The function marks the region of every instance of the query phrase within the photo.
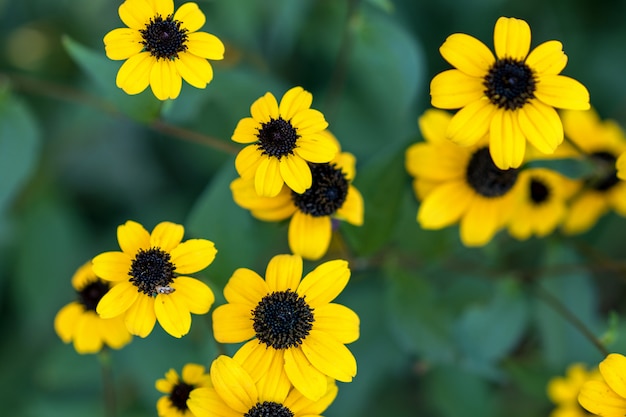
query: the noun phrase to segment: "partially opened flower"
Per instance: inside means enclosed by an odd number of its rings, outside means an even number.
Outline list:
[[[594,169],[592,173],[585,180],[581,191],[574,196],[567,216],[562,226],[562,230],[568,234],[574,234],[586,232],[605,214],[612,210],[622,216],[626,216],[626,182],[618,177],[616,162],[622,153],[626,152],[626,137],[623,130],[614,120],[601,120],[597,113],[593,109],[588,111],[569,111],[563,112],[563,118],[566,137],[583,153],[579,158],[590,162]]]
[[[310,260],[317,260],[326,254],[331,241],[333,226],[333,219],[342,220],[359,227],[363,222],[363,200],[361,194],[352,184],[355,174],[355,159],[352,154],[340,151],[330,163],[309,164],[312,174],[312,186],[300,195],[284,185],[276,197],[261,197],[256,192],[253,179],[246,180],[241,178],[234,180],[230,186],[235,202],[242,207],[248,209],[255,218],[267,221],[281,221],[291,217],[288,234],[289,245],[292,252]]]
[[[312,185],[312,174],[308,162],[317,163],[327,163],[333,159],[338,150],[336,144],[323,133],[328,125],[322,113],[310,108],[312,101],[312,94],[300,87],[294,87],[285,93],[279,105],[273,95],[269,92],[254,102],[251,107],[251,116],[240,120],[232,136],[232,140],[239,143],[248,144],[236,157],[235,165],[240,176],[245,179],[254,179],[256,192],[261,196],[272,197],[278,195],[284,183],[297,193],[302,193]]]
[[[70,303],[63,307],[55,316],[54,325],[55,331],[65,343],[73,342],[75,350],[80,354],[97,353],[105,346],[115,349],[119,349],[127,344],[132,340],[132,336],[126,328],[122,317],[118,317],[106,319],[99,317],[96,311],[96,306],[101,299],[111,288],[112,284],[97,277],[93,272],[91,260],[80,267],[72,277],[72,285],[77,292],[78,300]]]
[[[209,374],[205,372],[205,367],[201,365],[192,363],[187,363],[182,369],[181,377],[174,369],[170,369],[165,375],[165,378],[156,381],[155,386],[158,391],[166,395],[159,398],[156,406],[159,417],[198,417],[191,412],[187,405],[187,402],[192,392],[197,389],[211,387],[211,380]]]
[[[586,410],[603,417],[622,417],[626,415],[626,379],[623,378],[626,373],[626,357],[620,354],[612,353],[607,356],[599,365],[599,369],[601,376],[600,380],[592,379],[584,383],[578,396],[578,401]]]
[[[558,376],[551,379],[547,386],[547,394],[549,398],[555,406],[554,410],[550,413],[549,417],[589,417],[593,415],[588,413],[581,407],[578,401],[578,396],[584,383],[590,380],[597,380],[601,379],[598,369],[588,370],[582,363],[575,363],[568,367],[564,376]]]
[[[319,417],[335,399],[338,390],[336,384],[330,378],[326,385],[323,395],[317,400],[308,399],[290,385],[286,391],[275,391],[275,384],[259,384],[250,373],[235,360],[229,357],[222,355],[213,361],[210,372],[212,387],[197,389],[191,392],[188,402],[189,408],[196,417]]]
[[[449,36],[440,49],[441,54],[455,69],[447,70],[433,77],[430,87],[433,107],[444,109],[460,109],[453,118],[447,130],[447,136],[462,146],[472,146],[488,134],[490,153],[496,166],[501,169],[518,168],[524,160],[526,140],[543,153],[552,154],[563,139],[563,126],[555,108],[584,110],[589,108],[589,95],[587,89],[576,80],[559,74],[566,67],[567,59],[558,40],[544,42],[530,52],[531,34],[529,25],[524,20],[502,17],[496,21],[494,33],[495,56],[482,42],[471,36],[459,33]]]
[[[122,251],[102,253],[93,259],[93,269],[96,274],[104,279],[119,283],[101,299],[97,307],[98,314],[105,319],[123,315],[128,331],[141,337],[146,337],[152,330],[157,319],[166,332],[175,337],[181,337],[189,332],[191,324],[191,313],[204,314],[208,312],[214,300],[214,295],[210,288],[202,282],[186,275],[197,272],[207,267],[214,259],[216,252],[213,242],[203,239],[192,239],[182,242],[184,226],[168,222],[159,223],[150,234],[141,224],[132,221],[128,221],[117,229],[118,242]]]
[[[481,246],[487,244],[498,231],[504,227],[511,217],[519,197],[520,184],[518,180],[519,169],[500,169],[494,164],[487,146],[487,137],[470,147],[462,147],[447,139],[445,133],[451,118],[449,113],[439,110],[432,109],[426,111],[419,119],[420,130],[426,141],[413,144],[407,149],[405,161],[407,171],[414,179],[413,185],[415,193],[421,202],[417,215],[417,221],[424,229],[440,229],[458,223],[460,224],[460,239],[465,246]]]
[[[345,344],[353,342],[359,338],[359,318],[350,308],[332,302],[348,283],[350,272],[346,260],[336,260],[323,263],[302,278],[303,264],[299,255],[277,255],[269,262],[264,279],[252,270],[244,268],[237,269],[224,288],[224,295],[228,303],[216,308],[213,313],[213,327],[215,339],[222,343],[233,343],[246,342],[234,356],[250,373],[255,383],[265,377],[276,385],[276,392],[284,392],[291,384],[306,397],[312,400],[320,399],[327,391],[327,377],[349,383],[356,374],[357,369],[356,360]]]
[[[126,60],[117,73],[116,84],[128,94],[139,94],[150,85],[155,96],[161,100],[177,98],[181,90],[183,79],[196,88],[204,88],[213,79],[213,70],[207,59],[222,60],[224,55],[224,45],[215,35],[197,31],[204,25],[206,18],[195,2],[184,3],[175,13],[173,0],[126,0],[118,9],[120,18],[127,27],[114,29],[105,35],[104,42],[107,56],[113,60]]]

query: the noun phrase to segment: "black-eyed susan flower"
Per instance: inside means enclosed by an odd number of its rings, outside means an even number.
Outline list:
[[[256,192],[253,180],[239,178],[233,181],[230,186],[235,202],[242,207],[249,210],[254,217],[266,221],[281,221],[291,217],[288,233],[289,246],[292,252],[310,260],[317,260],[326,254],[331,240],[333,225],[333,219],[342,220],[359,227],[363,222],[363,200],[361,194],[352,184],[355,174],[355,159],[352,154],[340,151],[330,163],[310,164],[313,185],[300,195],[284,185],[276,197],[261,197]]]
[[[275,384],[259,384],[250,373],[235,360],[223,355],[213,361],[210,372],[213,387],[196,389],[191,393],[188,402],[189,407],[196,417],[210,417],[214,416],[229,417],[319,417],[334,400],[338,390],[333,380],[329,379],[322,396],[316,400],[312,400],[305,397],[294,388],[290,387],[287,391],[275,391]]]
[[[357,369],[356,360],[345,344],[353,342],[359,338],[359,318],[350,308],[332,302],[348,283],[350,271],[345,260],[335,260],[323,263],[302,278],[303,264],[299,255],[277,255],[269,262],[264,279],[252,270],[244,268],[237,269],[224,288],[224,295],[228,303],[216,308],[213,313],[213,328],[215,339],[222,343],[235,343],[246,342],[234,356],[240,363],[252,363],[251,375],[256,383],[265,375],[272,375],[272,383],[278,385],[277,392],[283,392],[290,383],[306,397],[316,401],[327,393],[327,377],[349,383],[356,374]]]
[[[566,177],[555,171],[543,168],[532,168],[521,171],[519,176],[520,188],[519,198],[508,226],[509,233],[517,239],[524,240],[532,236],[543,237],[553,232],[563,220],[568,208],[567,201],[576,191],[579,187],[580,183]]]
[[[447,70],[435,76],[431,82],[430,89],[432,106],[443,109],[460,109],[453,118],[446,133],[449,138],[463,146],[472,146],[488,134],[490,153],[497,167],[504,169],[520,167],[524,159],[527,140],[542,153],[552,154],[563,139],[563,126],[555,108],[582,110],[589,109],[589,94],[585,87],[576,80],[559,74],[567,64],[567,57],[562,50],[562,44],[555,40],[542,43],[530,52],[531,34],[529,25],[521,19],[501,17],[496,22],[494,33],[495,57],[487,46],[472,36],[459,33],[449,36],[440,49],[441,56],[456,69]]]
[[[592,379],[584,383],[578,395],[578,401],[586,410],[597,415],[605,417],[623,417],[626,413],[626,379],[623,378],[626,373],[626,357],[620,354],[612,353],[607,356],[599,365],[599,369],[601,377],[599,380]]]
[[[140,93],[150,86],[155,96],[161,100],[177,98],[181,90],[183,80],[197,88],[204,88],[213,79],[213,70],[207,59],[222,60],[224,55],[224,45],[215,35],[197,31],[204,25],[206,18],[195,2],[184,3],[175,13],[173,0],[125,0],[118,9],[121,20],[128,27],[114,29],[105,35],[104,42],[107,57],[113,60],[125,60],[118,72],[116,79],[117,86],[127,93],[132,95]]]
[[[106,252],[93,258],[93,268],[95,273],[104,279],[118,283],[100,301],[97,307],[98,314],[105,319],[123,315],[127,327],[130,332],[141,337],[146,337],[152,330],[157,319],[166,332],[175,337],[181,337],[189,332],[191,324],[191,314],[204,314],[208,312],[214,300],[214,294],[205,283],[185,275],[197,272],[207,267],[214,259],[216,252],[213,242],[203,239],[192,239],[182,242],[184,226],[168,222],[159,223],[150,233],[138,222],[128,221],[117,228],[117,236],[121,251]]]
[[[158,391],[166,395],[159,398],[156,406],[159,417],[197,417],[188,409],[187,402],[191,394],[195,389],[212,387],[209,374],[205,372],[205,367],[200,364],[189,363],[183,366],[181,376],[172,368],[165,374],[165,378],[157,380],[155,386]]]
[[[486,244],[508,222],[517,202],[520,185],[518,179],[519,169],[499,169],[491,159],[486,137],[472,147],[462,147],[448,140],[445,133],[452,116],[445,111],[429,109],[419,119],[420,128],[425,141],[411,145],[407,150],[405,162],[408,173],[414,177],[413,188],[421,203],[417,215],[417,221],[424,229],[440,229],[460,222],[460,239],[465,246],[480,246]]]
[[[72,277],[72,285],[78,296],[78,300],[70,303],[61,308],[55,317],[54,326],[56,332],[64,343],[72,342],[76,351],[81,354],[97,353],[105,346],[115,349],[119,349],[127,344],[132,340],[132,336],[126,328],[123,319],[119,317],[106,319],[100,318],[96,312],[96,306],[101,299],[111,288],[112,284],[99,278],[93,271],[91,260],[80,267]]]
[[[565,376],[558,376],[553,378],[548,382],[547,389],[547,394],[550,400],[555,406],[549,417],[587,417],[594,416],[582,408],[578,401],[578,396],[582,386],[587,381],[600,379],[600,375],[597,369],[588,370],[586,366],[580,363],[576,363],[571,365],[567,368]]]
[[[300,87],[294,87],[286,92],[279,104],[274,96],[269,91],[251,105],[251,116],[240,120],[232,136],[233,141],[249,145],[240,151],[235,160],[236,169],[241,177],[245,179],[253,178],[257,194],[267,197],[277,196],[284,183],[297,193],[304,193],[312,185],[312,174],[308,163],[329,163],[338,151],[336,144],[323,133],[328,124],[320,111],[310,108],[312,101],[312,94]]]
[[[612,120],[601,120],[597,113],[593,109],[588,111],[567,111],[562,114],[566,137],[584,154],[579,157],[585,159],[593,165],[594,169],[591,175],[585,180],[581,191],[574,196],[567,216],[562,226],[562,230],[567,234],[583,233],[591,228],[601,216],[612,210],[621,215],[626,217],[626,182],[619,179],[617,175],[616,162],[620,155],[626,151],[626,137],[620,126]]]

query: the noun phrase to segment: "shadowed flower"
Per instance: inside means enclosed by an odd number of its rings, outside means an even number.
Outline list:
[[[542,43],[530,52],[531,34],[529,25],[524,20],[502,17],[496,22],[494,33],[495,56],[482,42],[471,36],[459,33],[449,36],[440,49],[442,57],[456,68],[445,71],[433,77],[430,85],[432,106],[443,109],[461,109],[455,114],[445,134],[456,143],[463,146],[472,146],[488,134],[489,140],[489,150],[495,164],[499,169],[518,168],[524,160],[527,139],[540,152],[552,154],[563,139],[563,126],[555,108],[585,110],[589,108],[589,94],[585,87],[576,80],[558,74],[566,67],[567,57],[562,50],[562,44],[555,40]]]
[[[289,385],[286,390],[276,390],[276,382],[260,383],[255,380],[252,374],[235,360],[223,355],[213,361],[210,372],[212,383],[212,388],[200,388],[191,392],[188,405],[196,417],[291,417],[319,417],[335,399],[338,390],[335,382],[329,378],[322,396],[316,400],[310,400]]]
[[[612,353],[607,356],[599,365],[599,370],[602,377],[598,380],[590,380],[584,383],[578,396],[578,401],[584,408],[592,413],[605,417],[622,417],[626,415],[626,381],[623,376],[626,375],[626,357],[620,354]]]
[[[239,178],[233,181],[230,186],[235,202],[240,206],[251,211],[252,216],[265,221],[280,221],[290,218],[288,236],[291,252],[309,260],[316,260],[325,255],[330,244],[333,228],[332,219],[344,220],[351,224],[359,226],[363,223],[363,200],[361,194],[352,184],[355,174],[355,159],[352,154],[340,151],[330,163],[316,164],[309,164],[312,174],[312,185],[303,194],[298,194],[284,185],[276,197],[261,197],[256,193],[253,179],[246,180]]]
[[[549,398],[555,406],[554,410],[550,413],[549,417],[589,417],[593,415],[585,411],[578,402],[578,395],[584,383],[589,380],[596,380],[600,379],[600,375],[597,369],[588,371],[583,364],[577,363],[568,367],[565,376],[560,376],[552,378],[547,385],[547,393]]]
[[[508,222],[519,199],[518,195],[520,188],[517,169],[500,170],[494,163],[488,150],[486,138],[471,147],[462,147],[448,140],[445,133],[452,116],[444,111],[431,109],[426,111],[419,119],[420,129],[425,141],[411,145],[407,150],[405,162],[408,173],[414,177],[413,185],[415,193],[421,202],[417,215],[417,221],[424,229],[440,229],[460,222],[460,239],[465,246],[482,246],[489,242],[496,233]]]
[[[231,139],[238,143],[248,144],[236,157],[235,165],[240,176],[245,179],[254,179],[255,189],[260,196],[269,197],[277,196],[284,183],[297,193],[303,193],[312,185],[312,172],[307,162],[318,163],[331,162],[338,150],[336,144],[323,133],[328,125],[322,113],[310,108],[312,101],[312,94],[300,87],[294,87],[285,93],[279,105],[274,96],[269,92],[254,102],[251,107],[251,117],[240,119]]]
[[[187,402],[191,394],[195,389],[212,387],[209,374],[205,372],[205,367],[201,365],[192,363],[187,363],[182,369],[182,374],[180,378],[178,374],[174,369],[170,369],[165,375],[165,379],[160,379],[156,381],[155,386],[158,391],[165,394],[157,402],[157,410],[159,417],[197,417],[188,409]]]
[[[157,319],[165,331],[175,337],[181,337],[189,332],[191,324],[191,313],[204,314],[208,312],[214,300],[214,294],[208,286],[199,280],[184,275],[200,271],[210,265],[217,252],[212,242],[204,239],[191,239],[181,243],[184,232],[183,226],[168,222],[159,223],[150,234],[141,224],[132,221],[128,221],[117,229],[118,242],[122,251],[102,253],[93,259],[93,268],[95,273],[104,279],[119,283],[103,297],[96,309],[100,317],[109,318],[123,315],[129,332],[145,338],[152,330]]]
[[[303,262],[299,255],[277,255],[269,262],[264,279],[252,270],[244,268],[236,270],[224,289],[224,295],[228,303],[216,308],[213,313],[213,327],[215,338],[220,343],[238,343],[248,341],[236,352],[235,359],[248,368],[255,383],[265,377],[275,385],[276,392],[287,392],[290,383],[308,399],[317,400],[327,393],[327,377],[349,383],[356,374],[357,369],[356,360],[345,344],[353,342],[359,338],[359,318],[350,308],[332,302],[348,283],[350,272],[346,260],[336,260],[323,263],[302,278]]]
[[[132,336],[127,330],[122,317],[106,319],[100,318],[96,312],[96,307],[101,298],[108,292],[112,285],[96,276],[93,271],[91,260],[79,268],[72,277],[72,286],[77,292],[78,300],[64,306],[55,316],[54,325],[55,331],[65,343],[73,342],[75,350],[80,354],[97,353],[106,345],[114,349],[119,349],[127,344],[132,340]]]
[[[116,85],[130,95],[141,93],[150,85],[155,96],[161,100],[178,98],[182,85],[182,79],[197,88],[204,88],[213,79],[213,70],[207,59],[222,60],[224,53],[224,45],[215,35],[197,31],[204,25],[206,18],[195,2],[184,3],[175,13],[173,0],[126,0],[118,9],[120,18],[127,27],[115,29],[105,35],[104,41],[107,57],[113,60],[126,60],[117,73]]]
[[[621,154],[626,151],[626,137],[620,126],[612,120],[601,120],[594,109],[587,111],[569,111],[563,112],[565,135],[583,154],[579,157],[590,162],[594,168],[593,172],[585,181],[581,190],[572,200],[568,214],[561,229],[567,234],[573,234],[582,233],[589,230],[601,217],[612,209],[621,216],[626,216],[626,181],[620,180],[617,174],[616,162]]]

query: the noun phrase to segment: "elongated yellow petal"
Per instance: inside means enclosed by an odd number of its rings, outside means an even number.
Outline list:
[[[71,302],[60,309],[56,315],[54,321],[54,328],[57,334],[65,344],[71,342],[76,330],[76,323],[85,310],[81,304],[77,302]]]
[[[269,370],[272,365],[274,365],[274,357],[278,355],[282,362],[283,352],[280,350],[272,349],[268,349],[266,344],[259,342],[256,338],[247,342],[239,348],[233,357],[242,366],[255,382],[259,381],[266,374],[275,372]],[[280,367],[283,368],[283,363],[281,362]]]
[[[333,337],[341,343],[351,343],[355,341],[359,338],[359,329],[360,321],[358,315],[352,310],[342,305],[333,303],[327,304],[316,307],[314,314],[315,320],[313,329],[321,331]]]
[[[174,20],[181,22],[181,28],[186,29],[190,32],[194,32],[198,30],[205,24],[206,18],[203,12],[199,8],[197,4],[193,2],[188,2],[181,5],[175,13],[174,16]],[[193,33],[188,34],[192,35]]]
[[[273,94],[268,91],[264,96],[254,101],[250,109],[251,115],[254,120],[260,123],[268,123],[272,119],[277,120],[279,116],[278,104]]]
[[[106,34],[103,40],[104,41],[106,54],[109,59],[116,60],[123,60],[140,53],[143,48],[141,35],[139,31],[127,28],[119,28],[113,30]]]
[[[116,317],[127,311],[137,300],[140,294],[132,283],[128,282],[123,282],[114,286],[102,297],[97,306],[97,313],[104,319]]]
[[[103,341],[99,331],[99,323],[101,319],[92,311],[88,311],[81,316],[76,324],[76,329],[74,337],[74,347],[78,353],[83,354],[96,353],[100,351],[103,345]]]
[[[579,82],[569,77],[558,75],[542,75],[539,79],[535,93],[537,99],[550,106],[567,109],[576,110],[587,110],[590,108],[589,99],[589,94],[586,88]]]
[[[343,260],[332,260],[324,263],[318,266],[304,277],[297,291],[300,296],[306,296],[306,301],[313,309],[317,306],[329,303],[338,296],[348,283],[350,276],[350,272],[347,261]]]
[[[284,183],[284,180],[280,173],[280,163],[278,159],[273,157],[262,157],[260,162],[256,170],[255,179],[255,188],[258,195],[265,197],[274,197],[279,194]]]
[[[150,236],[150,247],[157,247],[166,252],[169,252],[181,243],[184,233],[184,226],[170,222],[160,222],[153,230]]]
[[[432,143],[444,143],[448,141],[448,138],[446,134],[447,128],[452,118],[452,114],[443,110],[433,109],[427,109],[418,119],[418,124],[422,135],[425,141]]]
[[[338,209],[335,215],[336,218],[346,221],[351,224],[356,226],[360,226],[363,224],[364,212],[364,204],[362,195],[355,187],[350,184],[348,190],[345,200],[341,208]]]
[[[312,184],[312,177],[311,170],[306,161],[299,156],[295,155],[286,155],[280,159],[279,164],[280,174],[287,186],[297,193],[300,194],[304,193]]]
[[[128,221],[123,225],[118,226],[117,231],[117,237],[119,245],[123,252],[127,254],[133,259],[140,249],[146,250],[150,248],[150,235],[146,229],[139,223],[132,221]]]
[[[241,413],[234,410],[224,402],[220,395],[216,392],[214,388],[199,388],[191,391],[186,404],[195,417],[242,417]]]
[[[457,112],[453,117],[448,127],[447,136],[455,143],[461,146],[469,146],[473,145],[483,138],[488,133],[493,115],[497,108],[487,99],[483,98],[468,105]]]
[[[303,264],[302,259],[299,255],[277,255],[272,258],[268,264],[266,269],[265,280],[271,292],[288,290],[295,291],[299,284],[302,277]]]
[[[251,117],[247,117],[240,120],[237,125],[231,139],[235,142],[242,143],[253,143],[259,141],[258,135],[261,124],[257,121]]]
[[[319,399],[315,401],[310,400],[300,393],[297,389],[290,392],[284,403],[285,406],[296,415],[301,416],[317,416],[322,414],[332,403],[336,397],[338,392],[338,388],[336,382],[331,378],[327,378],[327,389],[325,394]]]
[[[608,355],[599,365],[599,370],[608,386],[619,396],[626,399],[626,357],[620,354],[613,353]]]
[[[124,318],[128,331],[133,334],[143,338],[147,337],[151,332],[156,322],[155,308],[154,303],[154,298],[145,294],[139,293],[135,301],[127,311]]]
[[[571,203],[569,210],[562,226],[563,232],[569,235],[582,233],[588,231],[597,222],[599,218],[607,212],[609,208],[606,199],[600,193],[594,192],[589,192],[582,195]]]
[[[188,333],[191,325],[191,315],[183,299],[178,297],[176,292],[169,294],[158,294],[154,300],[154,312],[159,323],[164,330],[173,337],[180,338]]]
[[[257,171],[262,162],[267,158],[258,150],[258,146],[254,144],[245,147],[239,152],[235,160],[235,167],[240,176],[244,179],[254,179]]]
[[[482,246],[488,243],[502,226],[501,217],[498,211],[504,209],[496,203],[485,198],[473,198],[472,203],[461,220],[460,227],[460,235],[462,243],[466,246],[473,247]]]
[[[287,91],[282,98],[280,103],[279,110],[280,115],[286,120],[290,120],[298,113],[307,109],[309,109],[312,103],[313,97],[311,93],[298,86],[299,87],[294,87]]]
[[[213,262],[217,251],[213,242],[205,239],[190,239],[180,244],[170,252],[171,256],[171,262],[176,266],[176,273],[181,274],[188,274],[197,272],[204,269]]]
[[[308,336],[303,340],[302,347],[302,351],[310,362],[314,366],[323,373],[339,381],[346,382],[351,382],[357,371],[357,364],[355,358],[347,347],[335,339],[320,331],[311,330]]]
[[[473,77],[485,77],[490,66],[495,62],[495,58],[490,50],[485,44],[473,37],[466,34],[457,33],[449,36],[439,50],[444,59],[462,72]]]
[[[519,125],[517,116],[514,112],[498,109],[494,114],[491,122],[490,131],[490,153],[493,161],[497,167],[503,170],[511,168],[518,168],[522,163],[524,159],[526,144],[526,140]]]
[[[496,22],[494,33],[494,44],[497,58],[501,59],[507,57],[515,59],[519,61],[523,61],[529,53],[531,40],[531,31],[528,23],[521,19],[501,17]]]
[[[146,24],[148,24],[151,18],[155,16],[153,9],[149,3],[144,0],[127,0],[119,6],[118,11],[120,17],[123,23],[130,28],[137,30],[145,29]]]
[[[517,111],[519,125],[524,135],[530,143],[542,153],[552,154],[563,140],[563,127],[559,116],[555,109],[536,100],[532,100]]]
[[[95,257],[92,262],[92,268],[94,273],[99,277],[105,280],[114,281],[128,280],[130,278],[129,274],[131,266],[132,258],[127,254],[123,252],[105,252]]]
[[[292,252],[297,254],[308,260],[318,260],[327,252],[332,236],[332,229],[331,218],[328,216],[314,216],[296,211],[292,217],[289,226],[288,235],[289,245]]]
[[[463,179],[458,181],[444,183],[432,190],[423,200],[418,211],[417,220],[421,226],[426,229],[439,229],[458,222],[469,206],[474,199],[475,193],[467,186],[466,181]]]
[[[626,413],[626,399],[617,394],[603,381],[588,381],[583,386],[578,396],[578,400],[583,407],[595,415],[606,417],[623,417]]]
[[[525,62],[534,72],[543,75],[555,75],[560,73],[566,66],[568,59],[563,51],[561,42],[552,40],[542,43],[531,51]]]
[[[436,75],[431,81],[430,86],[431,104],[435,107],[442,109],[456,109],[461,108],[479,100],[483,97],[485,88],[482,83],[482,78],[472,77],[456,69],[450,69],[442,72]]]
[[[202,89],[213,79],[213,70],[209,62],[205,59],[189,53],[181,53],[178,60],[177,58],[174,62],[176,70],[185,81],[194,87]]]
[[[336,156],[338,149],[335,143],[325,138],[321,135],[317,135],[313,136],[298,139],[296,148],[294,150],[295,154],[308,162],[321,163],[329,162]]]
[[[215,339],[221,343],[239,343],[250,339],[256,334],[252,326],[252,315],[249,304],[226,304],[218,307],[213,311],[213,330]]]
[[[262,374],[256,383],[260,401],[268,401],[283,404],[292,386],[292,384],[288,377],[284,368],[284,355],[282,350],[267,349],[266,351],[270,364],[266,372]]]
[[[270,293],[269,285],[255,272],[246,268],[238,268],[233,274],[224,288],[224,296],[229,303],[238,304],[247,304],[253,308],[259,303],[262,298]]]
[[[222,42],[219,38],[211,34],[204,32],[189,33],[186,43],[188,52],[196,56],[212,60],[219,60],[223,59],[225,50],[224,44]]]
[[[153,67],[157,61],[149,52],[143,52],[130,57],[123,63],[118,72],[116,78],[116,85],[129,95],[139,94],[147,88],[150,82],[150,75]]]
[[[285,371],[290,381],[299,392],[310,400],[315,401],[323,397],[327,390],[327,378],[323,373],[310,363],[301,348],[290,348],[284,351]]]
[[[176,65],[173,61],[166,59],[160,59],[153,66],[150,73],[150,85],[154,94],[159,100],[176,99],[180,93],[182,86],[182,78],[176,69]]]
[[[236,411],[243,414],[247,413],[258,401],[258,392],[252,379],[236,361],[229,357],[222,355],[213,361],[210,372],[212,382],[215,389],[226,404]]]
[[[209,286],[197,279],[183,276],[178,276],[170,286],[175,289],[175,297],[181,299],[185,304],[188,310],[194,314],[204,314],[208,312],[215,299],[213,292]]]

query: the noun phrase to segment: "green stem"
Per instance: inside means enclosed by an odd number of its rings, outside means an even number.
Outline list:
[[[112,362],[110,350],[105,347],[98,353],[98,358],[101,366],[103,391],[103,401],[105,416],[108,417],[116,417],[116,398],[112,370]]]

